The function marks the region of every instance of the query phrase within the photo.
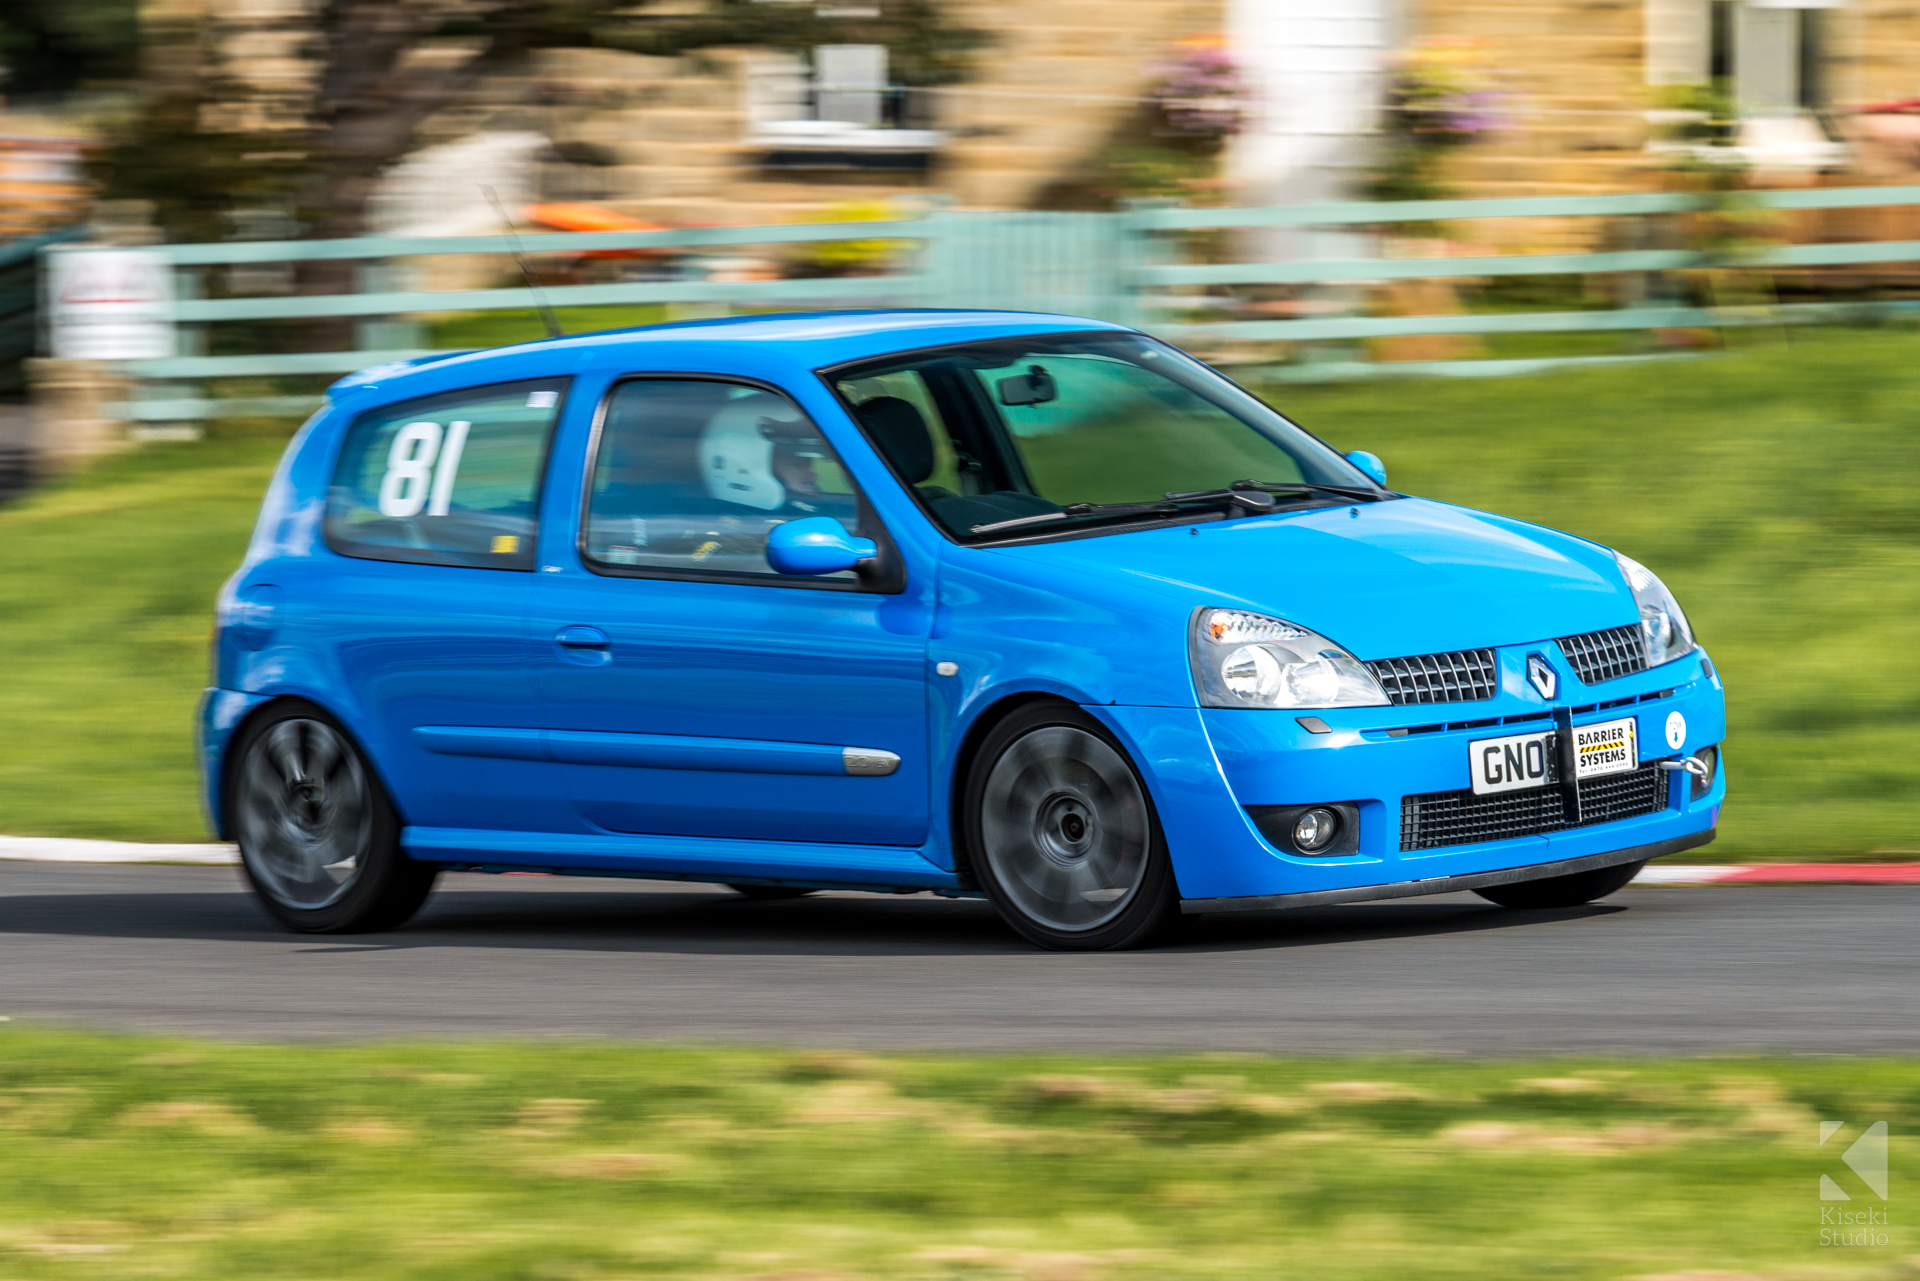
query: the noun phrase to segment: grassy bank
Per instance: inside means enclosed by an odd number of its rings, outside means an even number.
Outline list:
[[[0,1272],[23,1281],[67,1277],[417,1279],[723,1278],[1098,1281],[1191,1278],[1598,1278],[1691,1275],[1893,1277],[1914,1247],[1911,1227],[1895,1212],[1883,1247],[1822,1247],[1818,1176],[1826,1173],[1853,1196],[1848,1210],[1887,1208],[1839,1159],[1872,1120],[1891,1123],[1894,1170],[1906,1169],[1920,1109],[1920,1078],[1908,1064],[1816,1061],[1444,1063],[1405,1059],[1286,1061],[1253,1057],[977,1059],[559,1045],[306,1047],[223,1046],[35,1031],[0,1027]],[[1836,1141],[1817,1145],[1820,1119],[1847,1121]]]
[[[277,431],[263,435],[240,434],[191,444],[154,444],[107,460],[91,470],[0,510],[0,764],[0,833],[162,841],[207,840],[197,800],[192,715],[207,674],[211,609],[216,589],[237,563],[285,435]]]
[[[1398,488],[1516,515],[1614,544],[1659,571],[1679,595],[1727,678],[1731,722],[1728,755],[1732,791],[1720,842],[1694,858],[1902,857],[1920,850],[1920,628],[1920,509],[1910,491],[1920,467],[1920,339],[1896,332],[1829,333],[1704,361],[1615,368],[1522,379],[1279,389],[1273,399],[1344,448],[1366,447],[1384,456]],[[190,713],[204,676],[207,616],[216,586],[236,562],[280,440],[233,432],[196,444],[146,446],[0,511],[0,833],[190,840],[203,836],[192,784]]]
[[[549,335],[543,315],[534,309],[457,314],[438,320],[430,326],[430,346],[445,349],[466,349],[494,347],[541,339]],[[565,333],[576,334],[659,323],[669,318],[670,308],[662,303],[584,307],[563,307],[554,309],[554,318]]]

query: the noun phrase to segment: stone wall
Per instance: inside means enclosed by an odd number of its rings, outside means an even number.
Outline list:
[[[1849,59],[1850,73],[1844,89],[1851,89],[1850,98],[1863,104],[1920,98],[1920,7],[1911,0],[1855,0],[1843,29],[1848,41],[1845,56]]]
[[[1456,158],[1449,177],[1469,195],[1484,196],[1573,195],[1636,189],[1647,185],[1652,167],[1642,151],[1645,140],[1645,0],[1413,0],[1409,32],[1416,38],[1469,39],[1484,51],[1486,65],[1506,94],[1507,130]]]
[[[1228,23],[1223,0],[953,0],[957,19],[998,34],[998,44],[984,54],[975,77],[945,94],[942,125],[959,135],[944,151],[938,183],[971,207],[1021,208],[1078,161],[1097,150],[1117,124],[1135,111],[1138,97],[1152,84],[1154,61],[1180,38],[1223,31]]]
[[[1125,0],[1121,23],[1110,0],[954,0],[955,20],[995,34],[970,81],[935,91],[937,127],[950,135],[932,173],[923,176],[850,172],[783,176],[759,171],[748,138],[747,81],[757,61],[780,56],[752,50],[710,50],[682,59],[656,59],[599,51],[550,51],[535,73],[560,96],[549,110],[554,140],[605,148],[615,163],[601,173],[607,203],[636,216],[675,223],[795,219],[837,203],[939,192],[975,208],[1022,208],[1058,176],[1098,149],[1150,84],[1155,57],[1183,37],[1222,30],[1225,0]]]
[[[585,144],[606,163],[562,168],[548,197],[598,199],[637,216],[672,223],[791,219],[839,203],[938,190],[976,208],[1022,208],[1052,182],[1101,146],[1151,81],[1155,57],[1181,38],[1226,30],[1228,0],[947,0],[954,20],[995,36],[968,82],[933,91],[937,127],[951,136],[930,175],[823,171],[786,175],[762,172],[749,145],[748,80],[756,65],[782,57],[763,50],[718,48],[681,58],[652,58],[606,50],[550,50],[537,55],[530,74],[494,82],[495,91],[429,122],[422,145],[444,144],[480,131],[539,129],[561,144]],[[215,62],[247,88],[220,123],[234,128],[271,126],[301,107],[315,71],[306,38],[318,0],[144,0],[143,16],[156,30],[200,23],[206,35],[195,56]]]
[[[1706,15],[1688,10],[1688,0],[1410,0],[1408,34],[1414,38],[1470,39],[1483,51],[1487,66],[1508,93],[1511,126],[1453,159],[1447,177],[1465,196],[1574,195],[1657,189],[1675,181],[1667,165],[1644,149],[1650,130],[1644,113],[1656,104],[1649,79],[1676,83],[1696,79],[1677,64],[1690,61],[1704,67],[1703,50],[1677,60],[1666,43],[1677,37],[1703,39]],[[1825,72],[1837,126],[1857,143],[1844,168],[1829,172],[1781,172],[1755,175],[1758,185],[1920,182],[1920,127],[1903,155],[1862,137],[1846,109],[1856,105],[1920,97],[1920,7],[1911,0],[1853,0],[1846,8],[1822,10],[1829,25]],[[1527,252],[1599,247],[1593,221],[1531,219],[1481,223],[1463,231],[1493,248]],[[1825,239],[1841,235],[1844,217],[1783,218],[1780,231],[1796,238]]]
[[[600,196],[615,207],[640,217],[672,223],[737,221],[738,185],[746,179],[746,74],[750,51],[708,50],[697,57],[657,58],[613,51],[549,50],[538,55],[533,74],[543,100],[544,128],[558,145],[584,144],[602,153],[611,163],[603,169],[578,176],[599,186],[578,194]]]

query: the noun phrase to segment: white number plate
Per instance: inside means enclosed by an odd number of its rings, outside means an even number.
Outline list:
[[[1536,732],[1475,741],[1468,745],[1473,794],[1483,795],[1542,787],[1560,781],[1555,731]],[[1627,718],[1574,728],[1576,777],[1582,779],[1629,771],[1638,767],[1636,718]]]
[[[1473,793],[1480,795],[1541,787],[1558,780],[1556,732],[1546,731],[1475,741],[1469,744],[1469,753]]]

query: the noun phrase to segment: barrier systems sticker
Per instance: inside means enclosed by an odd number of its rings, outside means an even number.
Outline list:
[[[1638,766],[1636,717],[1627,718],[1574,728],[1575,775],[1578,780],[1631,770]]]

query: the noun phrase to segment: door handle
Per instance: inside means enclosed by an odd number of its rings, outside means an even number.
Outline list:
[[[555,634],[554,641],[561,647],[571,649],[605,649],[609,647],[610,641],[606,633],[597,628],[581,625],[576,625],[563,628]]]

